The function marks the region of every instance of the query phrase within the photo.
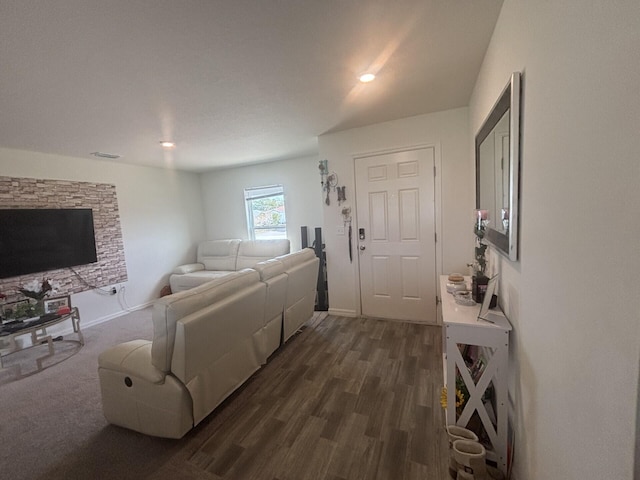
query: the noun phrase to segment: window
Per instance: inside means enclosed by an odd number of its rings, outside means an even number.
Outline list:
[[[251,239],[286,239],[286,222],[284,198],[284,190],[282,185],[274,185],[272,186],[259,187],[244,189],[245,197],[249,235]]]

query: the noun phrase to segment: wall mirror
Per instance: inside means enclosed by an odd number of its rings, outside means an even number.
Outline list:
[[[515,72],[478,132],[475,141],[476,179],[476,208],[483,211],[486,229],[484,238],[512,261],[518,260],[518,206],[520,131],[520,72]]]

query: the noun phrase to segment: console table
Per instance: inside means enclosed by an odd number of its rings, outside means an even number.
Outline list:
[[[466,427],[473,414],[477,412],[491,443],[487,448],[487,459],[496,462],[498,467],[506,476],[508,459],[508,366],[509,334],[512,328],[507,318],[500,311],[493,312],[501,316],[493,323],[477,319],[481,304],[473,306],[464,306],[456,303],[452,294],[447,292],[446,287],[448,277],[444,274],[440,279],[440,289],[442,300],[442,316],[445,340],[443,365],[445,373],[444,378],[447,389],[447,399],[446,420],[448,425],[455,425]],[[469,393],[469,397],[459,415],[456,409],[456,378],[459,374]],[[482,400],[491,384],[493,384],[493,398],[489,401]],[[469,365],[469,356],[475,356],[473,365]],[[464,279],[469,283],[470,277]]]
[[[39,318],[31,321],[24,321],[23,326],[8,333],[0,330],[0,339],[5,339],[9,341],[8,349],[0,350],[0,369],[13,369],[17,379],[22,377],[21,369],[19,364],[13,365],[9,367],[4,366],[3,359],[10,354],[29,348],[47,343],[48,347],[48,354],[36,359],[37,371],[43,370],[42,361],[55,355],[52,335],[48,334],[46,329],[62,322],[70,320],[72,325],[73,331],[77,336],[77,340],[70,340],[77,342],[81,345],[84,345],[84,338],[80,328],[80,315],[77,307],[73,307],[69,313],[40,323]],[[15,339],[25,335],[31,335],[31,345],[23,348]]]

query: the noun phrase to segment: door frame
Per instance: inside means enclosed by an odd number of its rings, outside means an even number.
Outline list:
[[[435,172],[434,181],[435,209],[435,224],[434,226],[436,235],[435,254],[436,295],[439,299],[436,303],[436,324],[441,325],[441,316],[439,313],[439,307],[441,300],[438,277],[442,274],[443,266],[442,204],[441,199],[442,191],[441,187],[442,177],[441,151],[440,142],[432,143],[418,144],[380,150],[370,151],[352,154],[352,170],[354,190],[352,198],[357,199],[356,160],[381,155],[398,153],[407,151],[434,148],[434,160]],[[354,233],[353,241],[355,272],[354,279],[355,281],[354,290],[357,296],[356,309],[356,313],[358,317],[362,316],[362,304],[360,274],[360,255],[357,254],[358,250],[358,244],[357,235]],[[358,232],[357,202],[354,202],[354,208],[352,209],[353,229],[354,232]]]

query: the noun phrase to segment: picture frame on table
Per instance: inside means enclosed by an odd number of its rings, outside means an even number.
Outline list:
[[[56,314],[61,307],[67,307],[71,308],[71,304],[70,295],[62,296],[48,298],[44,299],[44,314]]]
[[[10,302],[5,303],[0,306],[0,311],[3,322],[14,320],[16,312],[20,306],[25,306],[29,304],[29,299],[21,299],[21,300]]]

